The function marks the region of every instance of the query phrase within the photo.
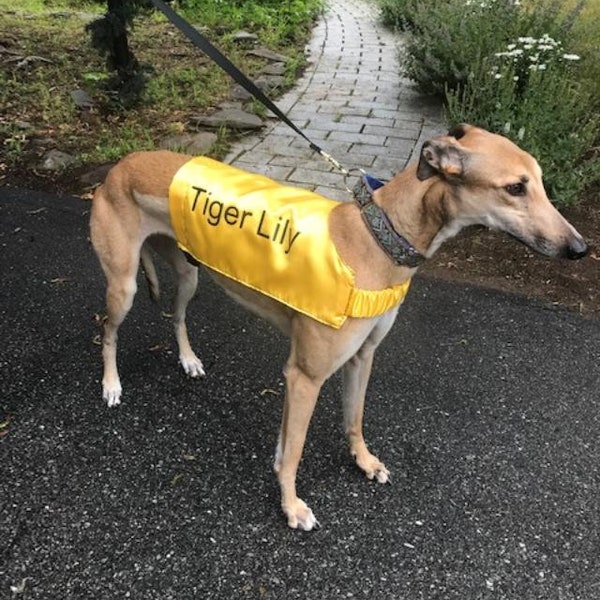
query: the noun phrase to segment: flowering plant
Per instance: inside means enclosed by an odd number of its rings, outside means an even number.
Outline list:
[[[590,150],[600,134],[600,118],[591,108],[593,99],[571,74],[573,64],[581,59],[578,55],[564,53],[562,43],[545,34],[538,38],[520,37],[500,51],[474,65],[466,84],[455,90],[448,90],[446,114],[451,122],[474,122],[486,128],[503,134],[520,144],[540,161],[549,195],[559,205],[569,205],[580,199],[585,187],[600,177],[600,163]]]
[[[584,78],[591,62],[570,51],[573,47],[592,54],[598,46],[582,44],[575,24],[581,14],[584,0],[576,0],[569,10],[561,0],[538,0],[522,3],[518,0],[379,0],[389,8],[395,7],[394,22],[408,24],[408,32],[404,37],[401,57],[404,74],[417,83],[422,91],[436,93],[445,99],[447,119],[452,123],[470,122],[503,134],[516,141],[540,161],[549,193],[559,204],[566,205],[581,199],[584,189],[592,182],[600,179],[600,163],[596,147],[600,136],[600,116],[598,109],[597,78]]]
[[[500,61],[492,67],[492,73],[497,80],[502,76],[502,72],[508,66],[514,80],[518,82],[517,93],[522,94],[532,71],[545,71],[552,68],[561,68],[580,60],[580,55],[564,53],[563,44],[546,33],[539,38],[529,37],[518,37],[516,41],[507,45],[506,50],[494,53],[494,57]]]

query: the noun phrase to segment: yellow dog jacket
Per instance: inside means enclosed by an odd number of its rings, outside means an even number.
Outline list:
[[[401,303],[406,295],[410,282],[382,290],[364,290],[356,288],[354,273],[341,259],[329,235],[328,216],[339,203],[299,188],[283,186],[264,176],[250,173],[204,157],[198,157],[190,160],[179,169],[171,183],[169,191],[170,216],[179,247],[194,259],[219,273],[277,300],[329,326],[340,328],[348,316],[368,318],[382,314]]]

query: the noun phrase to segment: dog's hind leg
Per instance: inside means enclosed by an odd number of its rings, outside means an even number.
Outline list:
[[[103,397],[111,407],[120,403],[122,389],[117,367],[117,349],[118,329],[131,308],[137,288],[136,278],[139,264],[141,240],[132,235],[140,226],[135,212],[115,207],[108,197],[104,187],[99,187],[94,197],[90,225],[91,240],[107,280],[106,300],[107,316],[104,327],[102,350],[104,367],[102,384],[103,388]]]
[[[139,260],[139,247],[133,247],[122,243],[114,252],[107,252],[105,246],[96,248],[103,269],[106,275],[107,281],[106,301],[107,317],[104,326],[104,332],[102,346],[104,369],[102,384],[103,388],[103,397],[107,402],[109,406],[117,406],[120,402],[122,389],[117,367],[117,351],[118,329],[131,308],[137,288],[136,278]]]
[[[149,246],[147,241],[141,246],[140,259],[148,287],[149,293],[152,301],[158,304],[160,299],[160,285]]]
[[[137,288],[136,277],[138,260],[131,260],[135,266],[130,269],[122,270],[117,277],[109,277],[106,297],[107,311],[107,318],[105,324],[102,348],[104,364],[103,387],[103,397],[107,402],[109,407],[119,405],[122,389],[117,368],[117,351],[118,329],[131,308]]]
[[[203,377],[205,373],[201,360],[196,356],[190,344],[186,322],[186,307],[196,291],[198,278],[198,269],[187,261],[174,240],[165,236],[154,236],[148,238],[148,242],[156,252],[162,256],[174,269],[177,279],[177,289],[174,307],[174,313],[173,317],[175,334],[177,340],[180,362],[186,374],[192,377]]]

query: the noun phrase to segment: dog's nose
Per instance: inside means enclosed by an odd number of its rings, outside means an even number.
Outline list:
[[[566,250],[565,257],[571,260],[576,260],[584,257],[588,252],[589,248],[585,241],[581,238],[575,238],[569,245]]]

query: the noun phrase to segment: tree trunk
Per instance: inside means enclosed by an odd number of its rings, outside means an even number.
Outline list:
[[[108,58],[111,63],[110,67],[118,72],[119,76],[125,80],[138,69],[138,63],[129,47],[127,33],[127,26],[124,8],[123,4],[125,0],[108,0],[108,12],[106,16],[110,24],[110,32],[111,48],[109,52]]]

